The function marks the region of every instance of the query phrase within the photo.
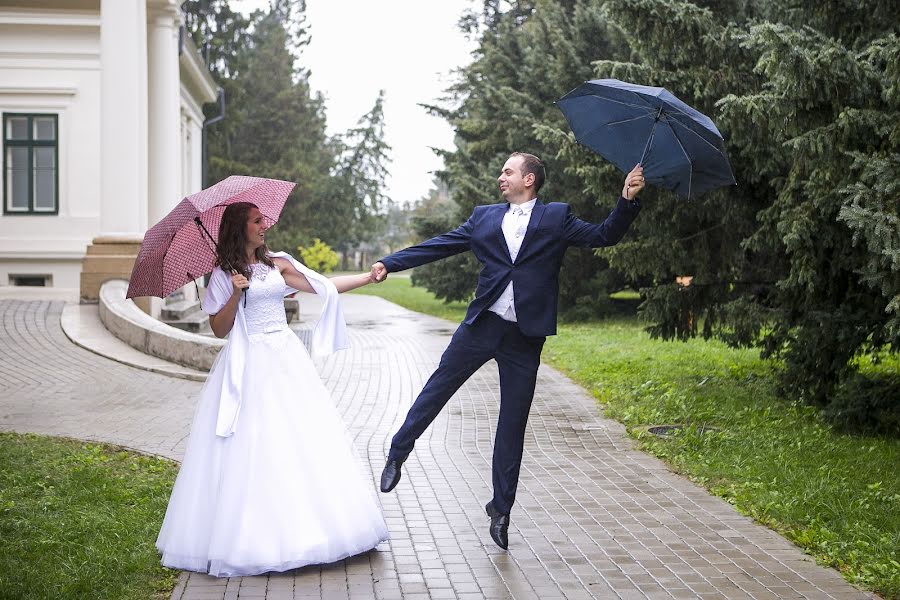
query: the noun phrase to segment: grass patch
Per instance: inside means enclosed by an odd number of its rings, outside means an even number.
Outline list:
[[[610,294],[610,298],[618,300],[623,300],[640,301],[640,295],[637,291],[630,289],[626,289]]]
[[[777,396],[772,363],[760,360],[755,350],[734,350],[720,343],[695,340],[686,343],[653,341],[634,318],[622,318],[586,324],[560,326],[559,336],[549,338],[542,358],[593,393],[609,416],[625,424],[642,449],[663,459],[673,468],[735,506],[741,512],[782,533],[822,563],[839,569],[848,581],[893,599],[900,597],[900,439],[846,435],[830,428],[815,410]],[[425,302],[427,292],[409,287],[409,281],[396,278],[388,299],[414,310],[443,317],[443,306],[439,301]],[[684,433],[663,439],[644,433],[645,426],[671,423],[688,424]],[[900,369],[900,363],[895,356],[881,365],[886,369]],[[697,433],[701,426],[718,428],[718,432]],[[368,285],[363,293],[380,288]]]
[[[0,433],[0,596],[5,599],[55,598],[95,600],[105,599],[140,600],[169,598],[175,584],[178,572],[162,568],[155,543],[177,471],[177,465],[164,459],[142,455],[109,445],[26,434]]]

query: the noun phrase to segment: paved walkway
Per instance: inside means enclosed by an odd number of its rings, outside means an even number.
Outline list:
[[[599,417],[593,398],[560,374],[542,366],[528,433],[518,501],[513,511],[509,553],[496,548],[488,534],[483,505],[490,497],[490,459],[498,399],[496,366],[489,362],[460,391],[421,440],[404,467],[404,476],[394,493],[380,496],[392,539],[369,553],[331,565],[275,575],[222,580],[185,572],[171,598],[178,600],[267,598],[380,599],[432,599],[745,598],[875,598],[848,585],[835,571],[819,567],[783,538],[736,513],[731,506],[667,470],[661,462],[634,449],[620,424]],[[0,348],[0,428],[107,441],[175,458],[182,455],[199,383],[132,368],[97,356],[69,342],[60,328],[62,302],[0,300],[3,344]],[[454,326],[443,321],[409,312],[376,298],[346,294],[344,300],[353,347],[319,365],[376,484],[391,437],[445,347]]]

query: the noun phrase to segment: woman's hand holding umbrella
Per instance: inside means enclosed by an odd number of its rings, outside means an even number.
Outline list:
[[[209,322],[214,334],[219,338],[226,337],[234,325],[235,320],[241,295],[244,294],[249,287],[249,281],[243,274],[233,269],[231,271],[231,280],[233,287],[232,298],[220,309],[218,313],[209,315]],[[246,301],[246,295],[243,300]]]
[[[246,277],[242,274],[235,270],[230,271],[232,274],[231,279],[233,286],[233,295],[237,295],[241,294],[243,290],[247,289],[249,286],[249,282]]]

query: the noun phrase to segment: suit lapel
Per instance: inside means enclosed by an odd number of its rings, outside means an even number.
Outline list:
[[[509,203],[507,202],[498,205],[491,218],[491,227],[500,245],[501,251],[505,256],[511,260],[511,257],[509,253],[509,247],[502,229],[503,219],[509,208]]]
[[[527,229],[521,245],[518,252],[516,261],[519,261],[527,250],[527,246],[530,240],[534,236],[534,231],[538,228],[546,206],[539,200],[537,200],[532,210]]]

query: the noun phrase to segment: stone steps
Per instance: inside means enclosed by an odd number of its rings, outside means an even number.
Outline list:
[[[165,304],[161,310],[159,320],[173,327],[189,332],[209,336],[213,335],[209,322],[208,315],[202,311],[200,301],[191,299],[184,299],[180,292],[176,292],[166,300]]]
[[[212,336],[213,334],[209,324],[208,315],[199,310],[197,312],[177,319],[159,319],[163,322],[173,327],[193,333]],[[196,306],[199,308],[199,302]]]
[[[178,300],[176,301],[167,301],[161,310],[160,316],[160,320],[167,321],[175,321],[192,315],[201,310],[199,301],[193,300]]]

